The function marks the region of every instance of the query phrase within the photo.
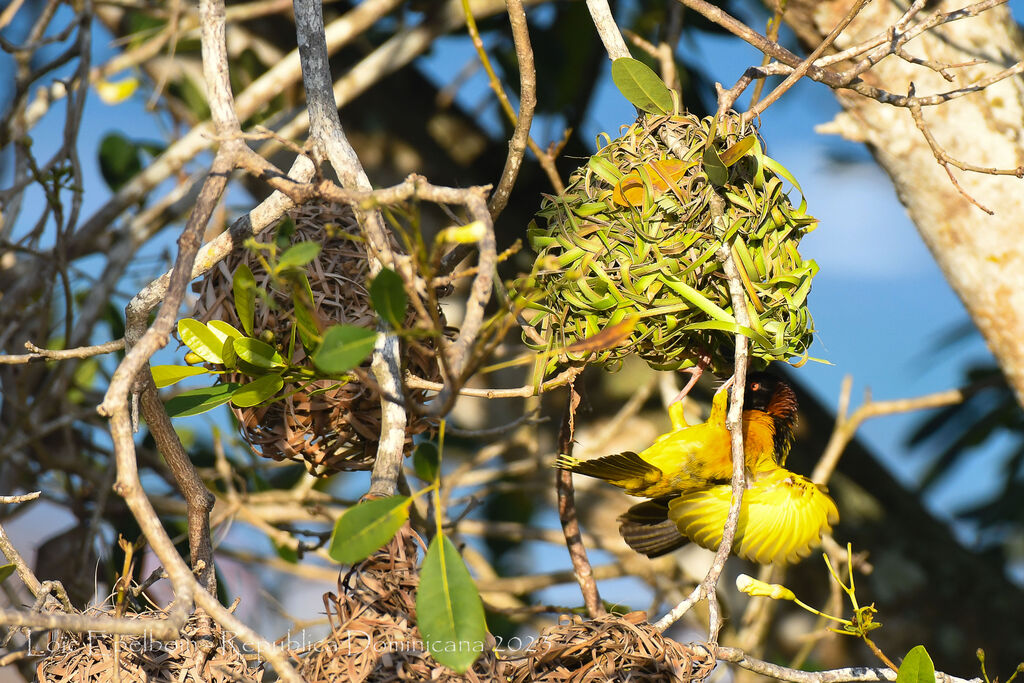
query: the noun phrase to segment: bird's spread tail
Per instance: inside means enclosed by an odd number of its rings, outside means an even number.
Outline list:
[[[633,452],[624,452],[616,454],[588,460],[581,460],[565,455],[559,455],[555,462],[557,468],[570,470],[577,473],[601,479],[630,489],[635,480],[637,484],[657,482],[662,475],[661,470],[645,461],[637,454]],[[629,481],[630,487],[625,483]]]
[[[668,518],[669,497],[642,502],[635,505],[618,518],[620,535],[633,550],[652,558],[666,554],[686,544],[688,540],[679,531],[675,523]]]

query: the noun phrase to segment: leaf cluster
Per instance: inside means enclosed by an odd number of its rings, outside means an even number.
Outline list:
[[[220,378],[229,375],[243,378],[242,382],[224,382],[179,393],[167,401],[166,407],[171,417],[185,417],[204,413],[228,402],[239,407],[257,406],[283,398],[281,391],[287,385],[293,386],[292,392],[303,391],[313,382],[326,379],[348,382],[348,373],[366,360],[372,351],[377,337],[376,330],[349,324],[332,325],[321,334],[322,325],[316,316],[310,284],[304,268],[319,255],[320,245],[305,240],[291,245],[276,258],[276,245],[253,244],[254,248],[267,250],[273,264],[260,257],[271,276],[286,284],[291,291],[296,323],[288,340],[277,340],[269,330],[258,334],[254,326],[256,297],[265,294],[257,289],[252,271],[244,262],[236,268],[232,282],[233,300],[242,331],[221,319],[205,323],[189,317],[178,321],[178,335],[189,351],[185,359],[187,363],[204,363],[200,365],[159,365],[152,368],[154,379],[159,388],[170,386],[184,379],[205,374]],[[400,276],[385,268],[370,282],[371,304],[385,323],[391,326],[400,326],[407,301]],[[311,363],[292,362],[297,344],[301,344]],[[313,393],[327,390],[321,386]]]

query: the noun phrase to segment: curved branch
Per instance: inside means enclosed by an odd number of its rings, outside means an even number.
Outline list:
[[[897,674],[888,668],[856,667],[813,672],[809,672],[782,666],[751,657],[741,650],[730,647],[719,647],[717,651],[718,659],[734,663],[745,669],[782,681],[788,681],[792,683],[861,683],[894,681]],[[964,679],[937,671],[935,675],[936,683],[981,683],[981,679]]]

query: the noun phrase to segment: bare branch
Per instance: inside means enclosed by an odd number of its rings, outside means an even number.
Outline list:
[[[595,27],[608,55],[611,60],[631,56],[606,0],[587,0],[587,6],[589,10]]]
[[[897,673],[888,668],[855,667],[825,671],[807,672],[770,663],[751,657],[741,650],[730,647],[718,647],[717,654],[719,659],[735,663],[746,669],[780,681],[788,681],[794,683],[860,683],[894,681]],[[935,675],[936,683],[980,683],[981,679],[963,679],[937,671]]]
[[[581,589],[588,614],[592,619],[604,615],[606,611],[601,601],[594,575],[581,535],[575,502],[572,472],[564,469],[556,469],[555,474],[559,517],[568,551],[572,562],[574,574]],[[574,444],[575,414],[580,401],[580,395],[576,392],[575,384],[571,382],[568,389],[565,409],[558,437],[558,448],[561,455],[571,456]]]
[[[37,499],[41,494],[40,490],[26,494],[6,496],[0,496],[0,505],[13,504],[18,504],[32,501]]]
[[[936,408],[959,404],[978,391],[993,385],[993,380],[983,381],[962,389],[954,389],[913,398],[882,401],[872,401],[869,392],[865,394],[864,402],[852,415],[848,416],[849,394],[852,378],[848,375],[844,380],[835,426],[829,441],[811,476],[812,480],[818,484],[826,484],[834,471],[845,448],[855,435],[861,424],[866,420],[876,417]]]
[[[924,120],[920,105],[915,105],[910,106],[910,112],[917,127],[927,142],[936,160],[943,168],[959,193],[972,204],[989,215],[994,215],[993,211],[981,204],[962,188],[950,169],[951,165],[962,170],[990,175],[1011,175],[1024,179],[1024,166],[1010,169],[985,168],[959,161],[948,154],[939,144]]]
[[[804,76],[815,61],[827,50],[870,0],[857,0],[850,9],[846,15],[814,50],[774,89],[762,100],[753,105],[743,116],[743,121],[749,121],[757,117],[769,106],[777,100],[800,79]],[[725,112],[719,111],[719,117]]]
[[[124,339],[120,339],[98,345],[56,350],[41,348],[30,342],[26,342],[25,347],[32,353],[17,355],[0,355],[0,364],[20,364],[58,360],[87,358],[117,351],[124,348]]]
[[[507,10],[514,40],[520,76],[520,107],[517,117],[513,111],[511,119],[515,126],[509,145],[509,151],[501,177],[489,201],[489,207],[492,219],[496,219],[507,204],[509,196],[519,173],[527,145],[530,145],[539,160],[550,157],[544,154],[530,138],[530,131],[537,102],[534,57],[529,34],[525,11],[521,0],[508,0]],[[554,177],[557,182],[556,191],[561,192],[560,179],[556,171]],[[498,82],[497,93],[507,102],[503,90]],[[478,33],[473,32],[474,42],[479,39]],[[468,9],[468,1],[463,4]],[[471,15],[467,15],[467,23]]]

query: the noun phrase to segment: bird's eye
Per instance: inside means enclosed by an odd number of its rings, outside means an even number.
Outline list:
[[[750,390],[753,391],[760,391],[762,387],[760,383],[759,382],[755,382],[750,385]]]

